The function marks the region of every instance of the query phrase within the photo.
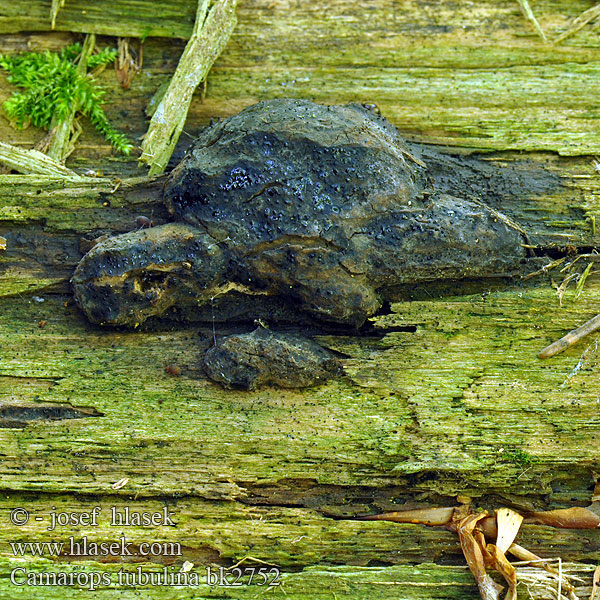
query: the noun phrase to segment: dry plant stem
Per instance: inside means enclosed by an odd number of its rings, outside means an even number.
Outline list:
[[[594,263],[590,262],[582,274],[580,278],[577,283],[575,293],[575,299],[579,298],[583,290],[586,281],[590,273]]]
[[[23,150],[12,145],[0,142],[0,163],[1,163],[21,173],[28,174],[36,174],[57,177],[78,177],[77,173],[68,168],[44,154],[36,150]]]
[[[559,299],[559,303],[562,308],[562,303],[564,296],[571,281],[572,281],[580,277],[579,273],[573,272],[566,276],[561,283],[556,292]],[[563,272],[564,269],[560,271]]]
[[[557,44],[561,42],[568,37],[569,37],[584,27],[588,23],[595,18],[600,15],[600,4],[598,4],[585,11],[576,18],[563,33],[554,40],[554,43]]]
[[[585,507],[572,507],[567,509],[556,509],[548,511],[532,511],[528,512],[525,520],[526,523],[542,524],[560,528],[577,529],[595,529],[600,527],[600,517],[595,513]]]
[[[184,51],[168,88],[153,116],[142,146],[140,161],[150,166],[150,176],[163,172],[172,154],[183,128],[194,91],[206,77],[214,62],[226,45],[236,24],[235,8],[238,0],[219,0],[213,4],[212,9],[208,11],[209,0],[199,0],[194,31]]]
[[[118,57],[114,64],[114,67],[117,79],[123,89],[129,89],[131,82],[136,74],[140,73],[142,69],[143,57],[143,43],[139,42],[139,53],[135,61],[130,51],[129,38],[124,38],[120,37],[118,40]]]
[[[51,13],[51,29],[54,29],[57,16],[60,9],[64,6],[65,2],[65,0],[52,0]]]
[[[529,4],[528,0],[518,0],[520,6],[523,13],[526,17],[531,23],[537,32],[544,41],[548,41],[536,18]]]
[[[522,277],[522,280],[525,281],[533,278],[539,275],[544,274],[560,265],[565,261],[567,257],[562,257],[546,265],[540,269],[534,272],[528,274]]]
[[[513,543],[510,547],[508,551],[514,556],[524,563],[541,568],[558,579],[559,587],[559,591],[563,588],[567,593],[569,598],[576,600],[575,590],[573,586],[570,582],[563,578],[560,559],[543,559],[528,550],[517,544]],[[549,563],[558,561],[559,569],[557,569]],[[561,597],[559,593],[556,597]]]
[[[597,315],[578,328],[574,329],[557,341],[544,348],[538,355],[540,359],[543,359],[551,357],[567,349],[589,334],[600,328],[600,315]]]
[[[63,163],[72,151],[72,132],[74,128],[73,123],[76,109],[73,105],[69,114],[63,121],[59,122],[53,116],[50,129],[55,131],[54,136],[50,144],[47,154],[56,161]],[[86,36],[77,68],[80,73],[85,74],[87,71],[87,61],[93,50],[95,45],[95,34],[90,34]]]

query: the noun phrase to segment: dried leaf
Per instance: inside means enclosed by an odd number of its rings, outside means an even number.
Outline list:
[[[499,547],[493,544],[488,544],[486,549],[492,558],[492,567],[500,573],[509,585],[509,589],[505,598],[505,600],[516,600],[517,596],[517,578],[514,566],[509,562],[504,553]]]
[[[529,523],[542,524],[560,528],[577,529],[594,529],[600,527],[600,517],[588,509],[581,507],[574,507],[566,509],[561,509],[539,512],[528,512],[524,522]]]
[[[504,554],[514,541],[523,521],[523,516],[508,508],[501,508],[496,511],[497,526],[498,532],[496,543],[497,548]]]
[[[597,566],[595,570],[594,570],[592,586],[592,590],[590,598],[590,600],[594,600],[598,588],[598,584],[600,581],[600,566]]]
[[[517,544],[513,543],[508,550],[512,554],[520,560],[523,561],[530,561],[536,563],[541,562],[545,559],[542,559],[538,556],[528,550]]]
[[[7,242],[6,238],[0,236],[0,249],[1,251],[5,251]]]
[[[429,526],[443,526],[449,524],[455,511],[455,507],[445,507],[441,508],[433,508],[417,509],[391,512],[361,517],[356,520],[368,521],[379,520],[391,521],[401,523],[410,523],[421,524]]]
[[[474,537],[473,532],[478,522],[488,516],[486,512],[476,515],[470,515],[464,518],[459,525],[457,530],[462,550],[468,565],[476,581],[482,600],[498,600],[503,587],[492,580],[490,576],[486,573],[484,555],[484,550]]]
[[[498,529],[496,517],[489,516],[482,520],[478,523],[478,527],[484,534],[488,539],[496,539],[498,536]]]

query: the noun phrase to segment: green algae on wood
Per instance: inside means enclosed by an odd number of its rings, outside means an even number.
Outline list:
[[[70,31],[120,37],[146,37],[151,36],[188,38],[191,34],[194,20],[195,6],[186,0],[175,0],[160,7],[153,1],[141,2],[134,0],[111,0],[91,3],[87,0],[68,0],[58,12],[52,29],[59,31]],[[26,5],[18,2],[7,6],[0,20],[0,34],[16,31],[48,31],[51,27],[51,17],[48,2],[44,0],[36,0]]]
[[[477,598],[476,589],[466,568],[429,564],[361,567],[350,564],[352,550],[362,565],[461,559],[455,536],[441,530],[377,523],[369,531],[339,517],[391,509],[416,499],[431,504],[463,492],[487,506],[508,501],[555,507],[589,503],[598,463],[597,353],[590,352],[577,371],[586,344],[540,365],[535,355],[541,347],[598,312],[598,283],[589,279],[578,302],[560,307],[548,280],[533,289],[516,287],[455,298],[430,298],[395,304],[391,315],[378,317],[373,336],[328,336],[326,343],[344,354],[348,378],[304,394],[266,390],[259,394],[221,393],[200,377],[197,352],[213,337],[212,326],[103,333],[85,323],[71,305],[65,283],[58,294],[40,291],[0,299],[0,398],[7,403],[15,397],[101,408],[105,418],[33,423],[23,430],[1,430],[3,514],[25,502],[35,511],[46,511],[53,505],[75,510],[98,501],[105,508],[131,503],[142,510],[180,499],[180,527],[160,532],[160,540],[185,539],[201,568],[212,560],[203,546],[221,551],[228,565],[250,554],[264,560],[277,560],[297,573],[284,572],[284,591],[293,599],[331,598],[332,586],[347,598]],[[451,148],[528,148],[584,154],[598,149],[594,90],[598,53],[592,28],[584,28],[565,45],[548,49],[536,38],[514,2],[438,3],[433,11],[420,2],[327,2],[319,12],[309,3],[258,1],[239,3],[239,27],[211,72],[206,103],[192,102],[186,129],[192,136],[212,118],[226,116],[259,99],[287,95],[339,102],[351,100],[377,102],[385,115],[420,141],[446,142]],[[79,235],[104,227],[125,232],[140,211],[160,210],[160,191],[149,185],[139,190],[106,178],[83,183],[46,178],[2,176],[0,234],[9,240],[0,268],[19,263],[33,282],[53,275],[33,271],[35,259],[12,242],[41,234],[75,244]],[[512,214],[549,245],[597,245],[597,236],[584,217],[599,214],[600,187],[590,158],[566,159],[532,152],[527,156],[561,173],[564,189],[522,200],[504,199]],[[118,3],[68,1],[57,17],[57,27],[127,35],[153,32],[188,37],[193,25],[194,3],[170,3],[169,14],[158,13],[155,3]],[[176,65],[181,44],[147,39],[145,73],[125,96],[106,72],[103,77],[117,122],[140,136],[147,127],[141,113],[152,94]],[[598,562],[598,534],[536,528],[527,533],[528,548],[540,543],[540,554]],[[87,141],[71,158],[72,169],[132,173],[132,163],[109,160],[110,148],[92,131],[86,131]],[[0,18],[0,26],[48,30],[48,0],[6,5],[12,16]],[[589,2],[536,2],[536,15],[548,33],[563,29]],[[257,588],[177,589],[147,587],[142,592],[151,598],[257,597]],[[16,562],[5,542],[17,534],[4,518],[0,535],[0,595],[30,597],[33,590],[11,587],[8,573]],[[39,570],[80,568],[115,573],[121,566],[92,562],[73,566],[30,557],[17,565]],[[16,133],[0,122],[0,138],[31,148],[40,136],[33,128]],[[132,599],[140,590],[110,588],[96,591],[97,597]],[[44,598],[79,598],[80,589],[48,587]],[[50,540],[50,533],[33,524],[20,535]],[[53,267],[66,281],[74,255]],[[182,377],[168,377],[163,367],[174,362],[182,368]],[[3,43],[38,43],[29,35],[3,38]],[[111,485],[126,475],[129,485],[115,492]],[[577,565],[587,582],[593,567]],[[147,541],[150,533],[136,529],[134,538]],[[101,528],[97,539],[111,539],[109,530]]]
[[[277,565],[285,576],[314,569],[328,569],[333,564],[353,575],[369,571],[369,563],[385,563],[389,568],[412,569],[416,575],[424,566],[402,564],[408,561],[431,564],[433,578],[443,577],[443,567],[433,561],[459,562],[462,554],[456,534],[440,529],[411,524],[376,522],[367,523],[349,519],[331,519],[309,506],[264,506],[253,504],[251,496],[242,503],[185,497],[139,499],[126,495],[105,494],[97,496],[46,494],[36,496],[12,492],[11,497],[0,501],[0,509],[7,512],[16,506],[27,506],[30,511],[30,521],[16,530],[8,521],[0,527],[0,569],[7,565],[38,569],[44,559],[27,553],[21,558],[15,557],[8,542],[65,542],[65,548],[56,567],[87,566],[110,572],[111,566],[104,557],[84,557],[70,554],[69,537],[73,535],[77,542],[86,537],[88,545],[111,542],[123,535],[134,552],[150,538],[167,549],[144,557],[138,555],[132,559],[134,570],[138,564],[143,570],[157,570],[165,567],[178,571],[186,560],[193,563],[196,569],[227,567],[247,557],[246,563]],[[534,546],[541,555],[552,557],[559,553],[567,561],[576,556],[581,560],[594,561],[599,554],[600,538],[597,531],[558,531],[540,526],[525,526],[519,535],[518,542],[528,547]],[[111,524],[112,512],[122,513],[128,508],[131,513],[168,513],[173,525],[158,525],[151,528],[135,525],[121,527]],[[91,512],[96,507],[100,508],[95,526],[81,526],[75,533],[70,525],[53,527],[51,515],[61,513],[71,514]],[[385,573],[373,571],[374,576],[385,577]]]
[[[477,10],[445,0],[428,12],[415,0],[401,4],[385,0],[365,5],[349,0],[340,2],[328,1],[319,12],[310,9],[310,5],[261,0],[240,2],[237,11],[239,25],[210,73],[206,102],[192,102],[185,129],[192,136],[212,118],[227,116],[256,101],[285,95],[338,104],[350,101],[377,102],[385,116],[413,139],[467,149],[502,150],[547,150],[565,155],[592,154],[600,152],[600,140],[594,88],[597,79],[599,55],[593,31],[582,30],[565,45],[550,47],[535,36],[515,1],[501,3],[490,1],[477,2]],[[126,94],[108,73],[102,76],[103,85],[109,86],[107,112],[119,127],[130,128],[140,137],[147,128],[142,112],[154,92],[175,68],[183,46],[149,37],[144,44],[144,76],[136,78]],[[81,29],[86,18],[106,27],[120,28],[111,35],[135,35],[126,27],[140,27],[146,18],[150,30],[162,16],[166,25],[177,17],[191,35],[195,5],[188,3],[169,4],[169,14],[161,14],[154,3],[117,3],[108,0],[97,10],[88,3],[69,0],[59,14],[58,28],[62,17],[69,14],[70,24]],[[542,26],[550,33],[561,28],[589,6],[582,0],[561,2],[536,4],[536,14]],[[48,29],[47,2],[35,0],[28,7],[29,29]],[[6,31],[20,31],[16,23],[28,23],[24,15],[5,21]],[[21,139],[36,143],[35,131],[24,131]],[[0,122],[0,139],[14,136]],[[91,151],[83,146],[73,156],[90,157]],[[19,12],[20,3],[12,3],[9,10]],[[76,17],[85,20],[75,25]],[[122,10],[117,19],[113,13]]]
[[[32,574],[61,571],[68,574],[82,572],[82,581],[91,581],[93,572],[107,574],[112,580],[110,586],[101,586],[93,591],[94,596],[100,600],[112,600],[116,595],[123,600],[135,600],[141,593],[150,600],[254,600],[262,597],[292,600],[329,600],[341,597],[356,600],[367,598],[374,600],[421,600],[425,598],[440,600],[462,600],[479,597],[471,575],[465,566],[444,566],[428,563],[417,566],[383,566],[361,567],[327,565],[310,567],[297,572],[283,572],[278,586],[269,587],[257,585],[258,577],[252,585],[247,585],[248,577],[241,579],[241,586],[229,587],[206,584],[206,565],[196,569],[203,583],[198,586],[139,586],[135,589],[118,583],[118,574],[121,569],[136,575],[138,567],[144,572],[163,573],[161,565],[143,566],[115,564],[74,566],[63,563],[58,565],[47,559],[43,559],[29,569]],[[577,563],[562,563],[564,575],[579,577],[583,583],[576,588],[582,599],[590,596],[594,566]],[[68,600],[81,598],[82,593],[89,593],[87,587],[49,587],[43,587],[44,597],[50,600]],[[33,588],[9,586],[10,572],[16,568],[23,568],[23,562],[2,560],[0,564],[0,576],[8,585],[12,598],[30,595]],[[242,567],[272,567],[248,560],[242,563]],[[18,581],[23,581],[23,571],[15,573]],[[167,573],[178,572],[178,568],[170,568]],[[219,574],[218,567],[213,567],[213,574]],[[229,582],[236,579],[230,575]]]
[[[416,333],[390,332],[382,344],[371,340],[319,339],[349,357],[344,366],[350,379],[336,381],[305,393],[269,389],[256,393],[224,392],[202,378],[197,359],[212,337],[211,331],[189,327],[172,332],[102,331],[87,324],[74,308],[62,308],[64,297],[49,296],[40,304],[18,297],[4,298],[0,332],[7,348],[0,373],[6,377],[59,377],[57,383],[41,400],[69,401],[74,405],[93,405],[107,416],[92,422],[39,424],[25,433],[1,432],[5,442],[21,440],[19,456],[5,456],[0,467],[3,482],[22,490],[86,490],[94,494],[124,475],[133,475],[129,489],[139,494],[166,493],[239,494],[239,481],[277,481],[283,478],[314,478],[322,484],[378,486],[415,473],[436,472],[436,480],[423,482],[423,489],[449,495],[481,488],[519,494],[547,493],[554,479],[587,471],[599,455],[594,431],[598,424],[594,392],[594,356],[563,386],[583,351],[576,347],[547,363],[535,357],[542,345],[592,312],[599,287],[589,284],[578,303],[549,311],[554,293],[550,288],[398,304],[396,314],[376,319],[377,328],[416,325]],[[67,455],[82,426],[87,442],[77,461],[82,468],[74,472]],[[119,465],[96,464],[94,453],[108,444],[120,457]],[[56,467],[52,478],[40,477],[43,464],[34,449],[42,445]],[[536,458],[528,469],[509,458],[517,449]],[[163,367],[174,362],[183,370],[181,378],[169,378]],[[17,467],[26,463],[30,477],[24,482]],[[50,314],[46,328],[39,330],[36,322]],[[141,465],[154,463],[151,475]],[[134,438],[118,434],[135,431]],[[575,406],[567,400],[577,394]]]

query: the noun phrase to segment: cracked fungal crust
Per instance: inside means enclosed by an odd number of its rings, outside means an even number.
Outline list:
[[[381,306],[383,290],[401,284],[438,280],[509,275],[525,256],[523,232],[506,217],[482,204],[437,193],[432,187],[424,161],[410,153],[394,127],[387,120],[358,105],[324,106],[301,100],[284,99],[262,102],[206,129],[170,175],[165,188],[165,202],[177,223],[127,234],[101,242],[82,260],[73,278],[76,299],[91,320],[104,323],[135,324],[172,306],[202,306],[222,290],[276,297],[320,319],[358,326]]]
[[[254,389],[263,385],[275,385],[280,387],[299,388],[315,385],[343,372],[339,361],[329,352],[314,342],[297,336],[273,332],[260,327],[251,333],[228,336],[207,351],[203,363],[204,369],[211,379],[229,388]]]

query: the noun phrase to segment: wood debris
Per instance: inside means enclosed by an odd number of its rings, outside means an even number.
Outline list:
[[[123,488],[129,481],[129,477],[125,477],[115,482],[111,486],[113,490],[117,490]]]
[[[209,9],[209,0],[199,0],[193,33],[184,51],[166,92],[153,115],[142,145],[142,154],[139,161],[150,166],[150,176],[163,172],[170,158],[182,132],[194,91],[206,77],[211,67],[226,45],[236,24],[235,11],[237,0],[216,0]]]
[[[68,168],[39,151],[32,149],[28,150],[24,150],[0,141],[0,162],[8,167],[21,173],[43,175],[55,177],[79,177],[77,173]]]
[[[540,568],[550,575],[528,576],[528,582],[532,584],[556,585],[556,598],[576,600],[575,589],[562,571],[560,559],[544,559],[514,542],[522,524],[541,524],[558,528],[579,529],[596,529],[600,527],[600,517],[586,507],[575,507],[545,511],[516,511],[509,508],[501,508],[491,512],[482,511],[475,514],[467,504],[457,507],[441,507],[416,509],[359,517],[361,521],[384,520],[402,523],[412,523],[433,526],[442,526],[457,533],[465,559],[477,583],[481,598],[485,600],[498,600],[504,588],[493,580],[487,571],[491,569],[501,574],[509,588],[504,600],[517,600],[518,571],[515,564],[509,561],[506,554],[510,554],[526,564]],[[594,576],[594,593],[600,579],[598,569]],[[558,570],[551,564],[558,561]]]
[[[590,600],[594,600],[596,596],[596,593],[598,589],[598,585],[600,581],[600,566],[597,566],[595,570],[593,575],[592,590],[590,597]]]

